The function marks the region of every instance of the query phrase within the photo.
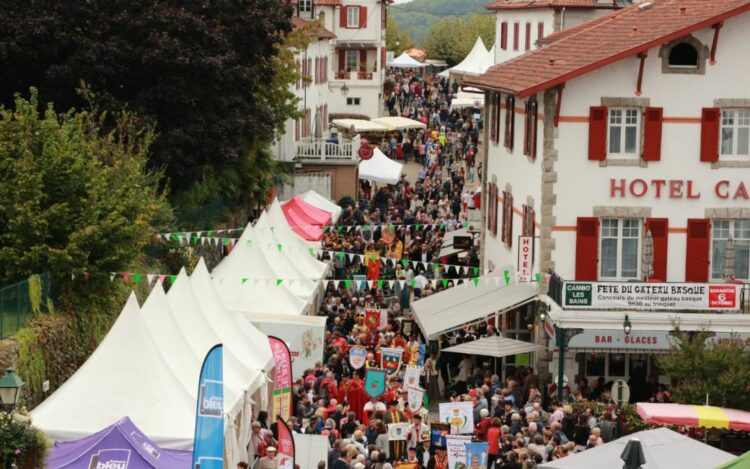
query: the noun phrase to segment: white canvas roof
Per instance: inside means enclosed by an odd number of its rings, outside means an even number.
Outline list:
[[[33,423],[52,439],[63,440],[77,439],[99,431],[125,415],[138,423],[140,429],[158,444],[168,448],[191,449],[194,435],[195,402],[179,381],[152,339],[140,313],[135,295],[131,294],[120,315],[109,332],[85,363],[57,390],[31,412]]]
[[[480,69],[487,59],[488,52],[481,38],[479,36],[471,50],[464,59],[458,64],[450,69],[450,75],[476,75],[481,74]]]
[[[333,119],[333,124],[339,127],[357,132],[388,132],[387,128],[371,121],[360,119]]]
[[[416,120],[400,116],[388,116],[386,117],[380,117],[372,120],[372,121],[384,126],[391,130],[422,129],[426,128],[426,124]]]
[[[459,353],[495,357],[500,358],[521,353],[541,351],[546,349],[545,347],[529,342],[496,336],[482,338],[450,347],[440,350],[446,352]]]
[[[424,64],[416,60],[410,56],[404,51],[400,56],[389,62],[386,64],[390,67],[397,68],[419,68],[424,67]]]
[[[451,101],[451,109],[461,109],[469,107],[477,107],[482,108],[484,105],[484,93],[472,93],[464,91],[459,91],[456,95]]]
[[[622,467],[623,463],[620,457],[631,438],[636,438],[640,441],[643,448],[646,464],[642,465],[642,469],[712,469],[736,457],[733,455],[666,428],[658,428],[637,432],[580,453],[573,454],[568,457],[548,462],[540,465],[540,469],[594,469]]]
[[[453,240],[455,236],[470,236],[474,239],[473,235],[469,232],[467,228],[462,228],[452,231],[446,232],[444,236],[440,252],[438,257],[445,257],[462,252],[467,251],[464,249],[458,249],[453,247]]]
[[[255,368],[269,371],[273,366],[272,356],[267,336],[253,326],[242,331],[238,330],[233,314],[225,308],[211,282],[210,275],[202,257],[190,277],[190,283],[198,303],[222,338],[224,344],[232,349],[243,363],[250,364]]]
[[[359,164],[359,179],[385,183],[394,185],[399,182],[403,169],[403,165],[385,156],[378,148],[374,148],[374,155],[368,160],[362,160]]]
[[[479,64],[478,73],[475,75],[480,75],[484,73],[491,67],[495,64],[495,53],[496,43],[488,52],[484,60]],[[467,75],[471,75],[471,73],[467,73]]]
[[[300,195],[301,198],[312,205],[328,212],[332,214],[332,223],[335,223],[338,219],[342,210],[337,204],[313,190],[309,190]]]
[[[471,280],[448,290],[440,292],[414,302],[412,306],[416,320],[425,336],[430,338],[463,325],[486,317],[493,313],[505,311],[532,301],[537,296],[537,289],[536,284],[524,283],[511,283],[506,286],[503,278],[480,277],[476,285]],[[516,272],[511,272],[510,279],[514,282]]]

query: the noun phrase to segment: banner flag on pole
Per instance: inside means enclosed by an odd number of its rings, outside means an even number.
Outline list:
[[[192,464],[193,469],[223,469],[224,449],[224,400],[223,377],[223,348],[221,344],[216,344],[207,354],[202,365],[199,382],[196,416],[195,434]]]
[[[279,464],[278,467],[281,469],[294,469],[295,449],[294,439],[291,431],[287,424],[281,417],[277,415],[278,447],[278,456],[277,460]]]
[[[272,336],[268,336],[275,367],[274,377],[273,392],[272,413],[277,416],[281,416],[284,421],[288,420],[292,413],[292,376],[291,355],[288,347],[285,342],[277,337]]]

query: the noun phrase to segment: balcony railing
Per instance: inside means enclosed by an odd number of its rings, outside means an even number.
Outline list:
[[[296,155],[296,159],[301,162],[316,162],[325,161],[334,162],[357,161],[357,152],[359,148],[359,144],[352,141],[347,141],[339,143],[330,143],[323,139],[316,139],[314,140],[304,141],[297,143]]]
[[[359,80],[372,80],[374,77],[374,72],[364,71],[351,72],[343,71],[338,71],[335,75],[337,80],[349,80],[355,78]]]

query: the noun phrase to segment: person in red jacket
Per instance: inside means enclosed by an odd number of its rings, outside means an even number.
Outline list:
[[[492,423],[491,419],[489,417],[489,413],[488,409],[480,409],[480,420],[476,426],[476,436],[479,441],[487,441],[487,433]]]
[[[491,469],[496,461],[499,450],[499,442],[501,422],[498,417],[494,417],[491,421],[491,425],[487,432],[488,452],[488,464],[487,469]]]

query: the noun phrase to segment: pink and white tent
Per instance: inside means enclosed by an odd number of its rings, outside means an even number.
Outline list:
[[[296,196],[282,204],[282,210],[289,225],[295,233],[309,241],[317,241],[323,238],[323,227],[329,225],[332,220],[332,214],[317,207],[307,202],[298,196]]]

